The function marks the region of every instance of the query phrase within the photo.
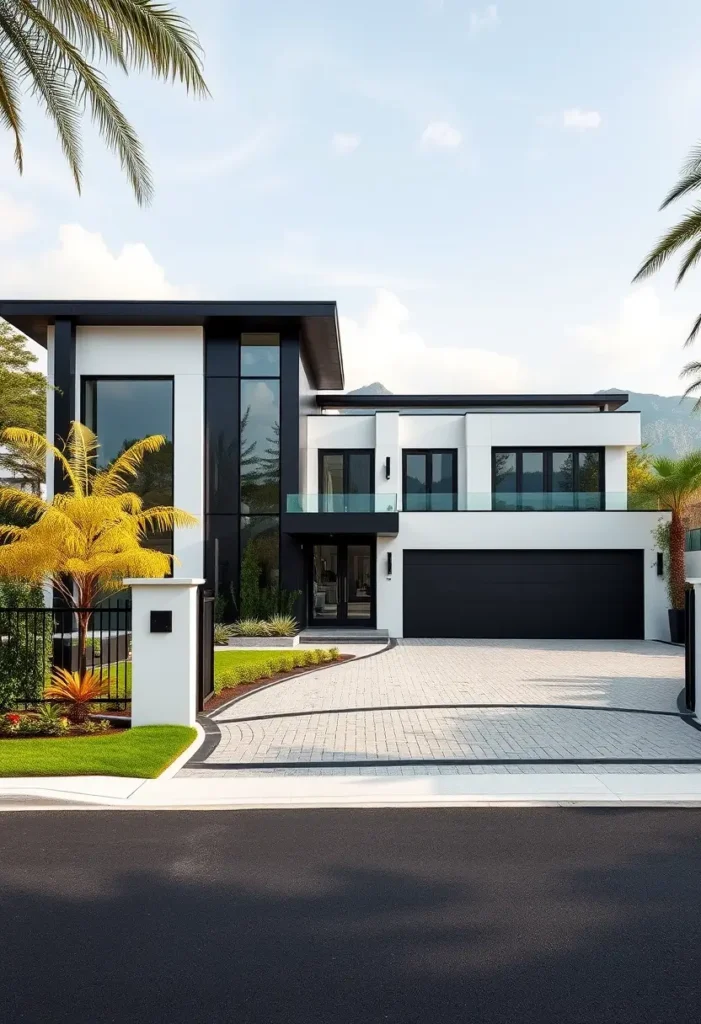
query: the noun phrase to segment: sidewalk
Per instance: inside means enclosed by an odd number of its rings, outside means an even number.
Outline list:
[[[684,775],[594,774],[511,775],[395,777],[308,776],[300,778],[281,777],[177,778],[150,780],[96,776],[55,778],[0,779],[0,810],[56,809],[70,807],[74,809],[207,809],[479,806],[573,806],[701,806],[701,773]]]

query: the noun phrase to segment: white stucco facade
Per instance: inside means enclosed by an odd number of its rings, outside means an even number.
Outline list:
[[[203,330],[199,327],[78,327],[76,331],[76,365],[75,418],[80,420],[84,379],[94,377],[173,377],[174,505],[198,517],[197,527],[174,530],[174,553],[177,560],[175,572],[178,577],[201,577],[204,570],[204,353]],[[52,349],[49,345],[49,374],[52,366]]]

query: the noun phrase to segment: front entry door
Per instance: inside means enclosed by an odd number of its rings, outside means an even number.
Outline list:
[[[314,543],[313,554],[310,622],[316,626],[369,627],[373,625],[375,613],[374,600],[374,546],[366,542]]]

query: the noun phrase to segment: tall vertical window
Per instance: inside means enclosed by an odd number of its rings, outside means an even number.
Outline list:
[[[277,593],[279,589],[280,505],[280,335],[261,333],[242,333],[240,343],[240,523],[239,615],[243,617],[269,614],[276,610]]]
[[[405,450],[403,454],[403,511],[453,511],[457,509],[457,450],[439,451],[413,451]]]
[[[506,450],[494,449],[493,454],[493,508],[500,511],[577,510],[598,510],[604,508],[603,491],[603,450]]]

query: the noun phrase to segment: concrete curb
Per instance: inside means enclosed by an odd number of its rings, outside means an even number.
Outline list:
[[[585,807],[701,807],[701,774],[639,775],[634,773],[621,775],[515,775],[383,777],[336,776],[217,778],[162,778],[151,780],[93,777],[0,780],[0,810],[113,809],[135,810],[176,809],[258,809],[419,807],[529,807],[548,806]]]

